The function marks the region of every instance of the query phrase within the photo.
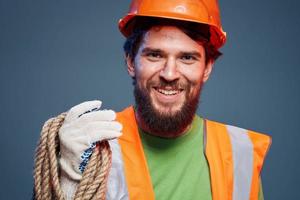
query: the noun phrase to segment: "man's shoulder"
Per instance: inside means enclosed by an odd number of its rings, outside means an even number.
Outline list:
[[[123,120],[127,121],[129,119],[135,119],[134,111],[134,107],[131,105],[125,108],[121,111],[117,112],[117,120],[120,121],[125,121]]]
[[[231,123],[222,122],[209,119],[203,118],[204,121],[206,126],[209,126],[214,127],[219,129],[224,128],[228,131],[231,132],[243,132],[247,133],[263,135],[268,135],[261,131],[257,131],[249,128],[245,128],[230,124]]]
[[[264,133],[243,128],[233,125],[228,124],[223,122],[219,122],[212,120],[208,119],[204,119],[205,127],[205,129],[207,136],[215,139],[220,138],[218,139],[224,140],[225,138],[223,137],[228,137],[231,143],[237,142],[238,143],[244,143],[244,142],[248,143],[252,143],[260,146],[262,145],[266,147],[266,149],[268,149],[272,142],[272,140],[270,136]]]

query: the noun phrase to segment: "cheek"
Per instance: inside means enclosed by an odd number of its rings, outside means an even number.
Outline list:
[[[150,63],[144,59],[140,59],[135,62],[136,69],[135,67],[136,74],[136,78],[139,85],[141,86],[141,85],[145,87],[147,82],[148,81],[152,79],[159,73],[160,69],[160,64],[158,63]]]
[[[195,86],[201,84],[202,84],[203,80],[203,74],[204,76],[203,70],[199,69],[199,66],[195,67],[187,67],[183,69],[180,70],[180,72],[191,85],[191,86]]]

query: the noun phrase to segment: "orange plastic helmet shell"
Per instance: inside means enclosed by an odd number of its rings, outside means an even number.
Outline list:
[[[132,27],[128,26],[129,22],[135,18],[140,16],[165,18],[199,23],[208,25],[210,34],[210,43],[216,47],[217,49],[224,45],[226,41],[226,34],[222,28],[219,9],[218,0],[132,0],[129,11],[126,16],[119,20],[119,28],[122,34],[126,37],[130,36],[132,32]]]

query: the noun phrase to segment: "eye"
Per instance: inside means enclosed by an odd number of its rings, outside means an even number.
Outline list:
[[[181,62],[188,64],[192,64],[198,60],[199,59],[195,56],[191,55],[183,55],[179,58],[183,61]]]
[[[181,59],[186,60],[195,60],[197,59],[193,56],[189,55],[184,55],[184,57],[183,55]]]
[[[163,56],[162,57],[161,53],[157,52],[148,52],[146,55],[147,58],[151,61],[156,61],[160,60]]]
[[[149,54],[148,52],[146,56],[149,57],[158,58],[162,57],[160,53],[156,52],[149,52]]]

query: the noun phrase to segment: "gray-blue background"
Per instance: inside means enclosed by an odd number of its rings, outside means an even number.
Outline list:
[[[133,102],[131,81],[125,70],[122,48],[123,38],[117,28],[117,21],[127,10],[129,0],[94,0],[86,1],[80,0],[64,1],[52,0],[44,1],[0,0],[0,87],[1,91],[0,106],[1,133],[0,138],[1,166],[0,199],[29,199],[32,191],[32,174],[34,151],[42,124],[48,118],[66,110],[78,103],[86,100],[101,99],[105,108],[112,108],[118,111]],[[266,133],[273,137],[273,144],[263,170],[263,179],[265,199],[300,199],[299,186],[299,145],[300,137],[299,108],[300,96],[299,91],[300,79],[299,75],[300,71],[298,50],[300,31],[299,1],[295,0],[262,0],[242,1],[234,0],[228,1],[220,0],[223,26],[228,35],[228,42],[222,50],[225,55],[216,63],[213,75],[203,91],[199,113],[207,118]]]

